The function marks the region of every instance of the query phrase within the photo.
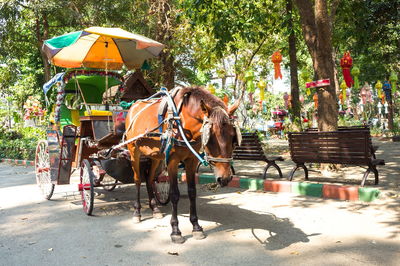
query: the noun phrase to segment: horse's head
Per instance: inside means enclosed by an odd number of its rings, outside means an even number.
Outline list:
[[[204,115],[203,119],[202,134],[202,144],[207,157],[208,162],[214,167],[214,173],[217,183],[221,186],[226,186],[232,178],[231,166],[234,147],[238,144],[240,144],[241,139],[240,130],[232,116],[238,107],[239,102],[238,100],[235,104],[228,108],[218,105],[211,107],[203,101],[201,101],[201,108]]]

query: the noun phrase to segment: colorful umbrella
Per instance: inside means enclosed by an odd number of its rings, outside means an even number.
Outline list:
[[[141,67],[145,60],[157,56],[163,49],[164,45],[146,37],[137,34],[131,33],[119,28],[90,27],[84,30],[70,33],[47,40],[43,43],[43,49],[51,63],[57,66],[68,68],[76,68],[83,67],[105,69],[121,69],[124,64],[128,69],[132,69]]]

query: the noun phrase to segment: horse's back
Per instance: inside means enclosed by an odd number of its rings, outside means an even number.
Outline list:
[[[128,112],[126,120],[126,135],[128,139],[132,138],[149,131],[153,130],[158,124],[158,112],[159,102],[153,101],[152,102],[148,101],[144,101],[142,102],[138,102],[132,105]]]

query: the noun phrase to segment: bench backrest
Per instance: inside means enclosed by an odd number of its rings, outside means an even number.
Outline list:
[[[266,158],[260,141],[259,140],[257,133],[242,133],[242,141],[241,146],[236,146],[233,152],[233,159],[242,160],[257,160],[266,161]]]
[[[358,164],[365,165],[369,163],[371,159],[370,138],[370,134],[368,130],[340,130],[342,131],[326,132],[291,132],[288,134],[290,151],[292,160],[296,163],[326,163],[349,164]]]
[[[360,125],[356,126],[340,126],[338,127],[338,131],[349,130],[366,130],[370,131],[370,130],[369,126],[365,125]],[[307,132],[311,132],[318,131],[318,128],[308,128],[304,130]]]

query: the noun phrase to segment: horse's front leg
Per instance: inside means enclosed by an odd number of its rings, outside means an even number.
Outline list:
[[[196,196],[197,192],[196,191],[195,174],[198,161],[196,158],[189,158],[184,161],[185,165],[186,177],[188,190],[188,194],[190,202],[190,220],[193,226],[193,230],[192,233],[194,238],[199,240],[200,239],[204,239],[206,236],[203,231],[203,228],[199,225],[196,207]]]
[[[167,168],[170,181],[170,198],[172,206],[172,210],[171,221],[170,221],[172,229],[171,238],[172,242],[177,243],[183,243],[186,241],[185,240],[182,236],[178,226],[177,208],[180,195],[177,179],[177,175],[179,160],[175,159],[175,160],[171,158]]]

